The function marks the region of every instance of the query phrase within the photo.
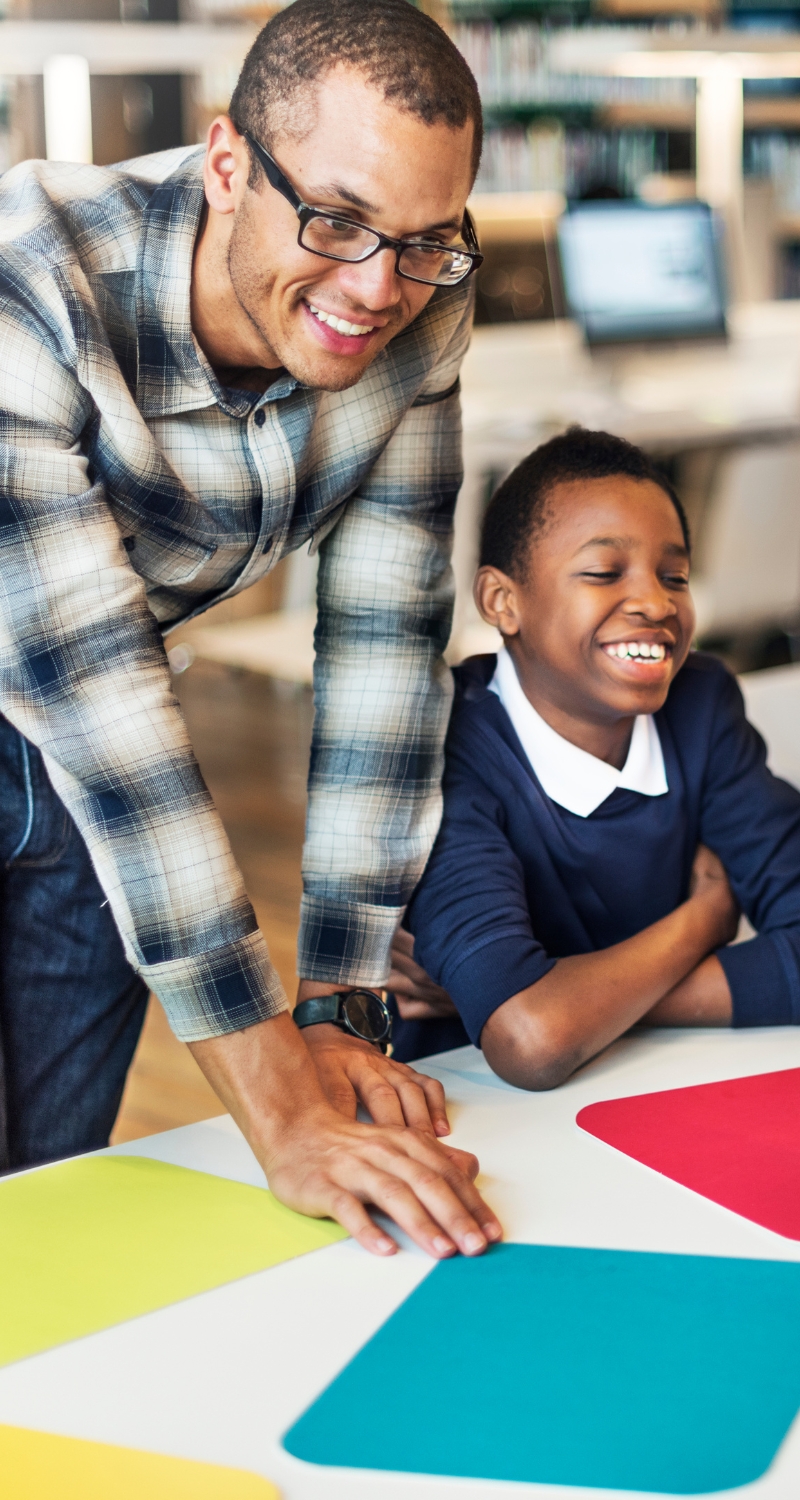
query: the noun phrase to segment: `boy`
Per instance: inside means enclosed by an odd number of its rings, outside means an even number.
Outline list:
[[[499,656],[474,657],[457,669],[457,698],[449,735],[442,829],[407,917],[419,961],[439,990],[428,991],[441,1014],[448,991],[470,1037],[502,1078],[527,1089],[551,1088],[636,1023],[746,1026],[800,1022],[800,794],[766,770],[764,742],[746,720],[737,683],[718,660],[690,651],[695,619],[688,588],[690,535],[678,497],[641,451],[609,434],[574,429],[537,449],[505,480],[487,511],[475,591],[482,616],[504,636]],[[759,936],[729,948],[742,908]],[[399,1003],[408,1016],[426,1013],[419,1000]],[[407,937],[398,964],[410,969]],[[426,990],[407,983],[405,993],[424,998]],[[432,1034],[453,1021],[428,1022]]]

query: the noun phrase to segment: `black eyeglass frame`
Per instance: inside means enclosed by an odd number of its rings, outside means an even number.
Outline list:
[[[480,267],[484,260],[469,210],[465,208],[461,231],[466,247],[457,249],[432,240],[392,238],[339,212],[310,205],[304,202],[269,152],[246,130],[241,133],[255,154],[272,187],[286,199],[295,211],[300,221],[297,244],[310,253],[345,264],[362,264],[385,248],[394,249],[396,257],[396,274],[423,285],[459,286]],[[303,243],[303,235],[308,223],[315,217],[335,217],[375,237],[378,243],[365,255],[356,260],[311,248]],[[467,256],[471,262],[469,269],[457,281],[439,282],[411,275],[400,268],[400,258],[404,250],[415,248],[431,249]]]

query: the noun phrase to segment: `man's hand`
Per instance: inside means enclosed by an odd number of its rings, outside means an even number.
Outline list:
[[[267,1175],[270,1187],[283,1202],[302,1213],[335,1218],[370,1252],[381,1255],[393,1254],[397,1244],[373,1220],[364,1205],[373,1205],[392,1217],[424,1251],[439,1260],[457,1252],[475,1256],[502,1236],[500,1225],[473,1185],[479,1167],[474,1156],[443,1146],[429,1135],[406,1127],[365,1125],[343,1117],[326,1100],[304,1040],[287,1013],[244,1030],[189,1045],[194,1055],[218,1095],[238,1123]]]
[[[377,1047],[352,1036],[332,1024],[321,1023],[303,1028],[302,1036],[313,1058],[322,1087],[329,1102],[348,1119],[356,1119],[357,1104],[362,1104],[376,1125],[408,1125],[435,1136],[450,1134],[443,1089],[438,1082],[384,1056]],[[298,987],[297,1002],[350,988],[302,979]]]
[[[376,1046],[347,1034],[332,1024],[322,1023],[304,1028],[302,1035],[313,1059],[322,1088],[330,1104],[346,1118],[355,1120],[358,1102],[362,1104],[377,1125],[407,1125],[429,1135],[444,1136],[450,1133],[443,1088],[439,1082],[383,1055]]]
[[[435,984],[414,958],[414,939],[411,933],[402,928],[398,928],[392,946],[392,968],[387,987],[395,996],[400,1014],[404,1020],[429,1019],[457,1016],[458,1012],[447,991]]]

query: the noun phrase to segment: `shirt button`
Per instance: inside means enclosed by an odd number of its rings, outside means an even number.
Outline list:
[[[260,409],[256,411],[254,419],[255,423],[259,428],[263,426],[266,419],[264,409]]]

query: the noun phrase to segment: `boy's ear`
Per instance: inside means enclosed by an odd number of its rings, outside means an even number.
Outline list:
[[[484,566],[479,568],[475,578],[473,591],[477,607],[484,621],[499,630],[503,636],[513,636],[519,632],[520,623],[517,605],[517,586],[510,577],[494,566]]]

